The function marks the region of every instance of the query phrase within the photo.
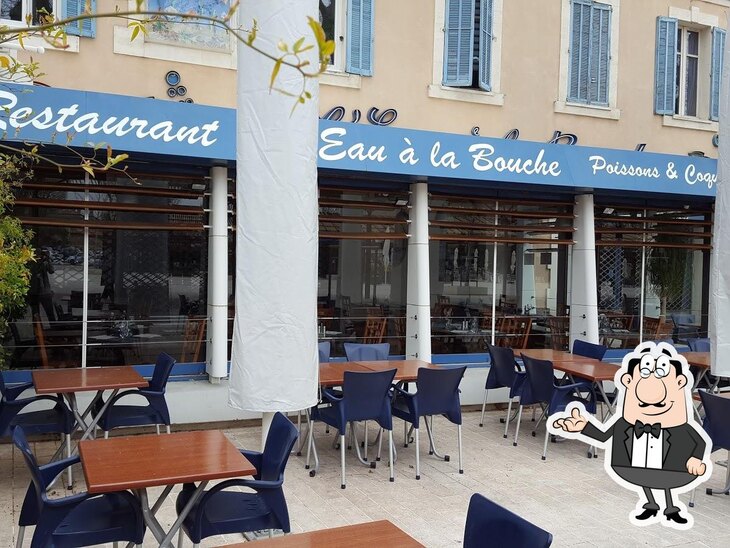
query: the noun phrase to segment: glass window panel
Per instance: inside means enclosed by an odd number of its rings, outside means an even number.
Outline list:
[[[23,0],[1,0],[0,5],[0,18],[13,21],[23,21]]]
[[[687,51],[688,55],[698,55],[699,51],[699,33],[696,31],[687,31]]]
[[[328,39],[335,39],[336,4],[337,0],[319,0],[319,20]],[[334,52],[330,58],[330,64],[334,64]]]
[[[686,60],[687,66],[686,72],[685,93],[685,115],[690,116],[696,116],[697,114],[698,77],[698,58],[688,56]]]

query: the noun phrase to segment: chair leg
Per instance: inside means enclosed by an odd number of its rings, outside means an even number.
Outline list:
[[[415,434],[416,456],[416,480],[420,480],[420,450],[419,427],[414,429]]]
[[[458,437],[458,447],[459,473],[463,475],[462,452],[462,428],[461,424],[457,425]]]
[[[104,439],[108,439],[109,433],[109,431],[104,431]]]
[[[310,469],[310,460],[312,444],[313,436],[313,423],[310,417],[308,421],[307,452],[305,465],[305,469]]]
[[[512,404],[512,398],[510,398],[508,402],[507,417],[506,415],[505,422],[505,430],[503,436],[506,439],[508,436],[508,430],[510,419],[511,410]]]
[[[16,548],[20,548],[22,547],[25,529],[25,526],[19,526],[17,539],[16,542]]]
[[[485,389],[484,397],[481,412],[481,416],[479,426],[483,428],[484,417],[487,400],[488,391],[489,390]]]
[[[345,444],[345,435],[340,435],[340,442],[341,464],[341,489],[346,489],[345,472],[345,453],[346,449]]]
[[[368,459],[368,421],[364,421],[364,440],[363,445],[364,453],[363,457],[366,462]]]
[[[394,482],[394,464],[393,441],[393,433],[392,429],[387,432],[389,432],[389,456],[390,478],[390,482]]]
[[[541,414],[534,427],[532,431],[532,436],[534,437],[538,428],[544,417],[546,417],[547,410],[547,406],[544,407],[543,408],[541,404],[542,410]]]
[[[65,437],[66,447],[66,457],[70,459],[72,451],[71,444],[71,435],[67,433]],[[67,470],[68,489],[71,489],[73,485],[73,481],[72,468],[70,465]]]
[[[383,431],[384,431],[381,427],[378,437],[378,448],[377,453],[376,460],[378,463],[381,459],[382,442],[383,436]]]
[[[182,526],[179,530],[178,539],[177,548],[183,548],[184,532]]]
[[[694,507],[695,503],[696,488],[692,490],[690,500],[688,504],[688,505],[690,508]]]
[[[158,424],[154,425],[156,426],[156,434],[159,435],[160,435],[160,425]]]
[[[513,446],[517,446],[517,441],[521,422],[521,418],[523,407],[521,404],[519,407],[516,426],[515,435],[513,443]]]
[[[166,433],[169,434],[171,433],[171,430],[170,425],[166,425]]]
[[[548,443],[549,436],[549,432],[546,424],[546,429],[544,441],[544,445],[542,457],[542,460],[546,460],[546,455]]]
[[[404,421],[404,443],[403,447],[406,448],[407,448],[409,444],[408,441],[408,425],[407,421]]]

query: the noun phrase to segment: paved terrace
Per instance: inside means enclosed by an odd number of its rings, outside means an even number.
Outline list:
[[[540,429],[535,439],[530,434],[529,412],[523,426],[518,448],[502,437],[501,412],[488,412],[483,429],[478,426],[479,412],[464,413],[465,474],[459,475],[457,470],[456,429],[444,419],[436,418],[437,449],[452,454],[452,462],[443,462],[429,456],[426,432],[421,437],[421,481],[415,481],[413,447],[402,449],[402,421],[394,421],[398,455],[395,484],[389,482],[386,461],[373,471],[359,464],[353,455],[348,455],[347,490],[339,489],[339,453],[330,446],[334,434],[325,435],[323,427],[316,429],[321,461],[320,472],[312,479],[304,469],[304,457],[291,456],[287,469],[285,485],[293,533],[387,518],[428,547],[457,546],[461,545],[468,502],[472,493],[479,492],[552,532],[555,546],[681,546],[685,547],[730,546],[730,497],[722,495],[708,496],[698,490],[694,529],[680,532],[657,524],[641,528],[630,525],[627,516],[636,503],[635,495],[617,486],[604,472],[602,451],[599,459],[586,459],[586,445],[573,441],[549,444],[547,462],[540,461],[544,429]],[[30,478],[22,458],[8,443],[0,446],[0,547],[14,547],[19,510]],[[225,433],[240,447],[259,448],[261,427],[226,428]],[[174,520],[174,498],[177,488],[157,515],[167,529]],[[240,534],[206,539],[201,545],[206,547],[242,541]],[[43,463],[56,448],[56,443],[40,442],[33,445]],[[724,485],[725,468],[716,465],[710,485],[717,487]],[[84,490],[82,470],[76,466],[74,491]],[[156,546],[153,537],[148,532],[144,546]],[[713,460],[724,459],[727,455],[722,451],[713,455]],[[27,530],[24,545],[29,546],[32,530]],[[150,498],[160,491],[153,489]]]

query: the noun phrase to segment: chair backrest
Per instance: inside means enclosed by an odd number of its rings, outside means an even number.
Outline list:
[[[185,322],[183,334],[183,345],[180,359],[181,363],[199,362],[200,353],[204,336],[206,322],[206,318],[202,318],[188,317]]]
[[[381,343],[384,336],[387,323],[387,318],[383,317],[367,317],[362,341],[366,344],[377,344]]]
[[[291,450],[298,436],[298,430],[287,417],[278,411],[273,418],[267,436],[262,458],[261,469],[259,472],[261,480],[270,481],[276,481],[283,475]]]
[[[659,338],[659,333],[661,325],[661,321],[660,318],[644,317],[643,322],[643,340],[654,340]]]
[[[389,393],[396,369],[377,372],[362,372],[344,371],[343,391],[345,415],[346,422],[353,421],[375,419],[383,414],[387,406],[388,413],[390,409],[390,398]]]
[[[390,352],[390,343],[372,344],[348,343],[344,343],[344,349],[348,361],[378,361],[387,360]]]
[[[509,546],[539,548],[545,548],[550,546],[552,542],[552,534],[538,527],[519,516],[477,493],[471,497],[467,515],[463,546],[465,548],[485,548]]]
[[[486,388],[489,389],[504,387],[510,387],[513,385],[516,373],[516,363],[514,357],[514,353],[511,348],[499,347],[487,343],[487,348],[491,358],[491,364],[487,379]]]
[[[554,390],[554,371],[552,362],[547,360],[540,360],[531,358],[522,354],[521,356],[526,372],[531,394],[534,401],[547,402],[551,400]]]
[[[576,355],[587,357],[599,360],[602,360],[607,350],[607,346],[592,343],[578,339],[575,339],[573,345],[572,353]]]
[[[497,336],[495,340],[498,346],[516,348],[526,348],[531,327],[532,318],[524,316],[505,317],[501,322],[500,331],[501,336]]]
[[[720,448],[730,450],[730,424],[727,419],[730,414],[730,398],[720,396],[712,394],[705,390],[699,390],[700,396],[705,413],[704,428],[712,440],[713,444],[713,450]]]
[[[569,317],[557,316],[555,317],[549,317],[547,321],[548,327],[550,330],[550,334],[551,348],[554,350],[567,350],[569,345],[569,338],[568,334],[569,326]]]
[[[319,362],[328,362],[330,359],[331,345],[329,341],[325,341],[323,342],[319,342],[318,345]]]
[[[49,367],[49,364],[45,341],[44,331],[40,315],[38,314],[33,314],[33,325],[36,342],[38,346],[41,367],[45,369]]]
[[[5,398],[5,394],[6,388],[2,371],[0,371],[0,400],[4,400]]]
[[[686,325],[691,325],[695,323],[695,316],[690,313],[676,313],[669,316],[673,322],[675,326]]]
[[[165,352],[161,352],[157,357],[153,375],[149,383],[149,389],[158,392],[164,392],[167,383],[173,367],[176,362],[177,361]]]
[[[694,338],[692,339],[688,339],[687,341],[691,351],[698,352],[711,352],[711,343],[709,338]]]
[[[418,412],[420,416],[427,416],[441,414],[445,414],[450,421],[456,424],[461,424],[461,413],[459,392],[458,388],[467,366],[460,367],[446,367],[435,369],[423,367],[418,369],[417,384]]]
[[[22,427],[16,426],[13,430],[12,438],[15,445],[20,451],[27,465],[31,475],[31,480],[35,488],[39,501],[45,494],[48,486],[44,481],[34,454],[31,450]]]

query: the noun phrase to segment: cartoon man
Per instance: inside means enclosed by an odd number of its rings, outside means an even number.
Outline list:
[[[630,518],[638,525],[661,521],[657,516],[660,509],[652,490],[661,490],[664,495],[666,520],[662,524],[681,529],[692,527],[691,516],[684,517],[681,512],[686,510],[676,499],[677,494],[691,489],[711,476],[711,462],[708,457],[711,445],[708,435],[693,420],[691,395],[692,379],[686,360],[670,344],[648,342],[641,345],[625,357],[614,379],[619,391],[616,414],[603,425],[587,413],[580,404],[550,418],[551,432],[573,438],[606,448],[606,470],[619,484],[643,494],[647,501],[641,506],[641,498]]]

